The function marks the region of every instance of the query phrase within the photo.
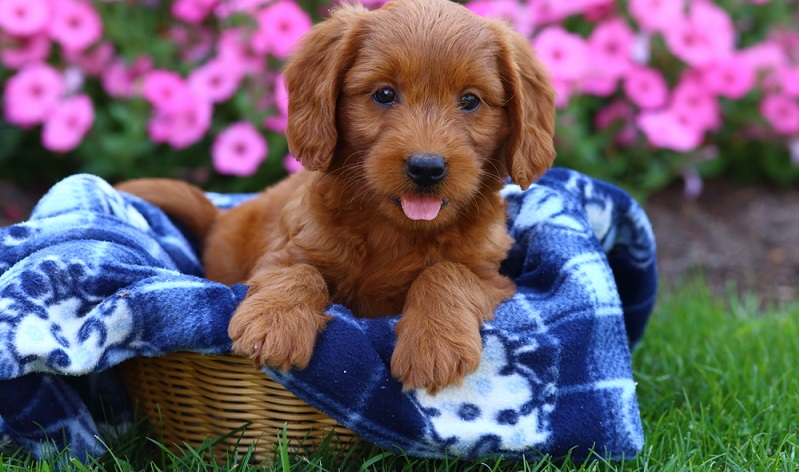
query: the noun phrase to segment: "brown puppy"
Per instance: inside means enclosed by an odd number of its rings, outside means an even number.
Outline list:
[[[407,389],[426,388],[431,392],[460,381],[478,367],[482,346],[479,330],[501,301],[515,292],[512,282],[497,271],[512,242],[506,230],[504,205],[498,193],[507,175],[524,189],[537,179],[553,162],[554,94],[543,66],[535,59],[527,41],[501,22],[484,19],[447,0],[398,0],[372,12],[356,6],[342,6],[305,36],[284,72],[290,98],[287,136],[290,149],[306,169],[231,211],[219,213],[197,188],[173,181],[154,180],[132,181],[118,187],[155,203],[181,221],[204,240],[204,261],[208,278],[229,284],[245,281],[251,288],[228,326],[234,350],[272,368],[306,367],[313,351],[316,335],[326,324],[325,308],[330,302],[342,303],[364,318],[403,313],[396,329],[397,343],[391,362],[392,373]]]

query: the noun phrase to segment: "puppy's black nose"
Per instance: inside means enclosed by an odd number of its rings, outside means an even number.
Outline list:
[[[414,154],[406,161],[405,172],[411,181],[422,187],[430,187],[438,183],[443,180],[447,173],[447,167],[443,157],[436,154],[425,153],[423,154]]]

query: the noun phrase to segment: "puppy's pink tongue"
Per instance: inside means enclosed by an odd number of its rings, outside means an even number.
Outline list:
[[[442,205],[442,199],[435,197],[423,195],[405,196],[401,197],[401,204],[403,211],[407,217],[413,220],[433,220],[438,214]]]

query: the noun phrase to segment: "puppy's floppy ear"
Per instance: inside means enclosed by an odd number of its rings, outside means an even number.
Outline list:
[[[331,163],[337,140],[336,119],[336,103],[344,74],[354,60],[357,50],[358,37],[356,25],[369,12],[361,6],[345,5],[333,11],[328,19],[318,24],[303,37],[297,50],[288,62],[284,70],[286,87],[289,93],[289,110],[286,134],[290,152],[309,170],[325,170]]]
[[[506,167],[513,182],[525,189],[543,175],[551,166],[556,154],[553,141],[555,125],[555,91],[549,79],[546,67],[534,56],[531,46],[525,38],[503,23],[494,21],[493,26],[495,30],[499,47],[498,63],[506,94],[506,108],[509,116],[510,132],[506,147]]]

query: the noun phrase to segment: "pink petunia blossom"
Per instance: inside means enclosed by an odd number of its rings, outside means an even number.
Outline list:
[[[613,3],[612,0],[571,0],[567,1],[559,0],[536,0],[528,2],[531,13],[536,20],[538,24],[553,23],[560,22],[573,15],[584,14],[595,8],[605,8]]]
[[[100,17],[90,2],[74,0],[59,0],[52,3],[54,9],[53,16],[50,20],[49,25],[50,36],[65,48],[73,50],[83,50],[101,38],[103,27]]]
[[[684,122],[680,117],[668,110],[645,111],[638,115],[636,122],[651,144],[655,146],[680,152],[687,152],[695,149],[702,143],[703,133],[699,130]]]
[[[183,149],[201,140],[210,127],[213,110],[211,102],[193,96],[189,108],[184,108],[178,111],[160,109],[156,108],[148,126],[148,132],[152,141],[158,143],[166,143],[174,149]]]
[[[255,51],[251,44],[251,38],[246,30],[239,28],[231,28],[223,31],[217,45],[219,58],[234,64],[243,71],[245,75],[257,74],[263,71],[265,59],[263,54]]]
[[[769,41],[765,41],[739,51],[738,54],[747,62],[749,67],[756,71],[771,70],[775,70],[780,68],[787,64],[788,60],[782,48],[776,43]]]
[[[8,79],[5,85],[3,98],[5,120],[9,123],[22,126],[30,126],[40,123],[51,111],[61,98],[65,89],[64,77],[54,68],[44,63],[35,63],[27,66]]]
[[[303,168],[302,164],[292,155],[290,154],[284,157],[283,166],[286,171],[290,174],[294,174],[302,170]]]
[[[615,18],[598,24],[588,39],[588,48],[593,62],[598,63],[605,76],[618,77],[626,73],[631,65],[631,57],[635,36],[631,28],[620,18]]]
[[[664,105],[668,97],[668,86],[665,79],[659,71],[652,68],[640,66],[636,66],[629,70],[623,81],[623,89],[625,93],[634,104],[643,109],[652,109],[660,107]]]
[[[708,2],[693,2],[688,16],[674,22],[664,33],[666,44],[675,56],[692,66],[703,66],[721,57],[725,57],[731,54],[734,48],[735,33],[731,18],[725,11]]]
[[[187,25],[178,23],[171,26],[168,31],[168,36],[178,47],[181,60],[192,64],[201,62],[206,58],[212,54],[217,40],[215,31],[211,28],[200,24],[196,25]]]
[[[226,0],[219,3],[217,7],[214,10],[215,15],[220,18],[226,18],[235,13],[242,13],[253,16],[270,0]]]
[[[57,152],[67,152],[77,147],[94,122],[94,111],[91,99],[86,95],[82,94],[70,97],[58,103],[44,121],[42,131],[42,143],[45,148]]]
[[[760,104],[760,112],[768,123],[779,133],[785,135],[795,135],[799,134],[799,102],[791,97],[783,94],[769,94],[764,97]]]
[[[257,17],[259,27],[251,39],[252,48],[257,52],[262,53],[269,52],[277,58],[282,60],[287,58],[299,38],[312,28],[312,22],[310,16],[294,2],[289,0],[279,0],[260,11]]]
[[[585,41],[579,36],[568,32],[559,26],[550,26],[541,31],[533,41],[533,46],[537,53],[539,58],[549,69],[553,77],[562,80],[576,80],[581,78],[586,74],[589,64],[589,52]]]
[[[755,83],[756,76],[754,71],[744,59],[739,56],[730,56],[725,58],[720,58],[704,67],[701,72],[702,82],[707,90],[711,93],[733,99],[740,99],[750,91]]]
[[[250,122],[239,122],[231,125],[218,135],[212,146],[212,159],[214,167],[219,173],[243,176],[253,175],[267,155],[268,147],[263,137]]]
[[[721,111],[718,101],[705,87],[698,76],[694,74],[685,74],[680,80],[673,90],[669,106],[671,111],[690,126],[702,132],[717,129],[721,124]]]
[[[603,130],[613,125],[620,124],[620,129],[614,139],[617,144],[624,146],[631,146],[636,136],[636,128],[634,120],[635,116],[635,111],[633,107],[629,102],[622,100],[616,100],[598,111],[594,119],[594,124],[599,130]]]
[[[48,36],[43,33],[22,37],[10,36],[0,32],[0,41],[3,45],[0,49],[0,61],[6,68],[13,69],[18,69],[28,64],[44,61],[49,56],[51,49],[51,43]]]
[[[584,10],[583,15],[587,21],[594,23],[598,23],[616,16],[617,14],[617,9],[615,3],[611,1],[589,6]]]
[[[525,36],[530,35],[535,24],[529,16],[529,9],[527,9],[514,0],[474,0],[463,4],[466,8],[478,15],[489,18],[496,18],[503,19],[514,27],[519,33]]]
[[[591,68],[584,78],[580,82],[580,91],[590,95],[605,97],[614,93],[617,88],[619,79],[615,76],[610,75],[598,67],[591,67]]]
[[[113,98],[130,98],[141,92],[142,85],[145,76],[153,67],[153,60],[148,56],[141,56],[134,61],[129,65],[121,58],[113,61],[103,72],[101,78],[102,85],[105,91]]]
[[[174,72],[159,69],[155,69],[146,73],[143,84],[143,95],[146,100],[150,102],[153,107],[162,111],[172,113],[179,113],[191,109],[195,96],[187,83],[181,76]]]
[[[221,102],[230,98],[236,90],[243,76],[244,72],[238,63],[231,61],[227,61],[219,58],[215,58],[190,73],[187,80],[188,86],[195,94],[211,102]]]
[[[552,84],[555,91],[555,104],[558,109],[566,108],[574,92],[574,82],[564,80],[557,78],[552,78]]]
[[[219,0],[174,0],[171,7],[171,12],[174,17],[178,19],[195,25],[201,23],[213,10],[219,2]]]
[[[285,80],[283,74],[278,74],[275,79],[274,94],[274,104],[279,114],[265,118],[264,123],[263,123],[266,128],[279,133],[285,133],[288,122],[288,93],[285,84]]]
[[[782,91],[786,94],[795,97],[799,97],[799,66],[794,67],[784,67],[779,70],[778,74]]]
[[[631,15],[638,23],[643,30],[653,32],[666,30],[672,26],[683,16],[685,5],[683,0],[631,0],[629,4],[629,10]]]
[[[105,41],[93,47],[82,50],[70,50],[68,49],[64,51],[64,57],[66,61],[78,67],[86,74],[93,77],[99,77],[106,69],[110,65],[114,58],[114,47],[111,42]]]
[[[30,36],[41,32],[45,29],[50,18],[50,4],[48,0],[2,0],[0,3],[0,29],[4,30],[11,35],[24,36]]]

